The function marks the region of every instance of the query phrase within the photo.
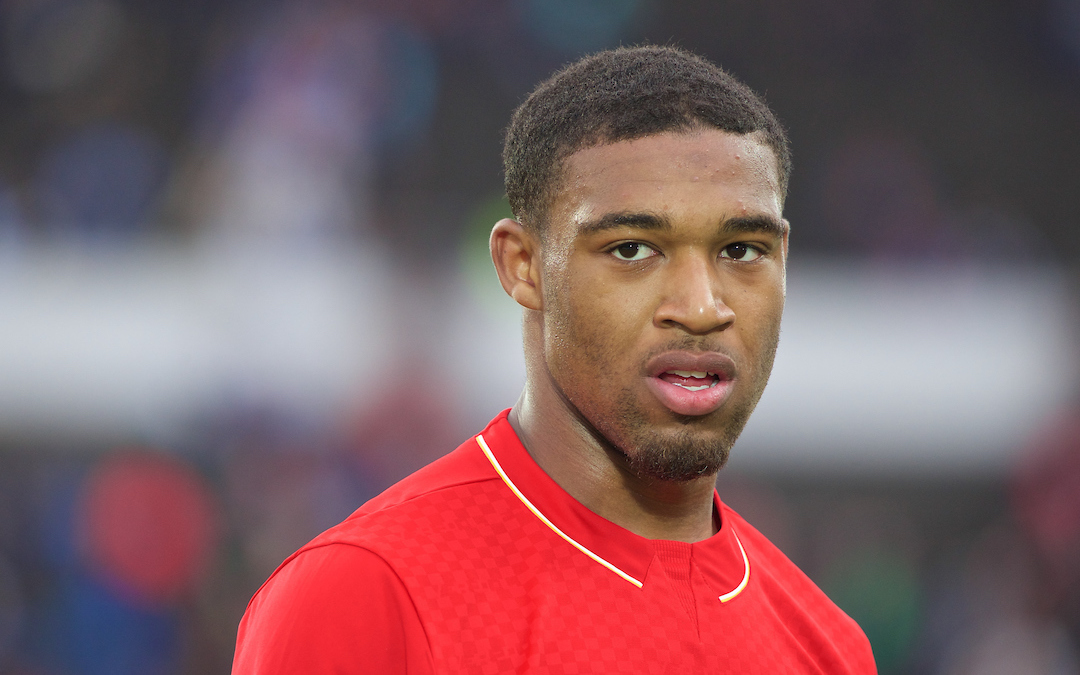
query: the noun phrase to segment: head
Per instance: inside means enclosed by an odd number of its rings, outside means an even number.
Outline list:
[[[547,208],[564,181],[563,161],[575,152],[589,147],[668,132],[684,132],[709,128],[741,135],[752,135],[775,153],[782,201],[785,197],[792,163],[786,132],[763,100],[745,85],[705,59],[673,47],[647,46],[604,51],[571,64],[538,86],[515,111],[507,131],[503,153],[506,192],[516,220],[540,233],[546,224]]]
[[[506,142],[507,188],[517,220],[501,220],[492,232],[492,255],[504,289],[525,308],[524,331],[528,379],[525,394],[542,402],[544,416],[565,414],[585,437],[619,458],[630,472],[647,479],[683,481],[713,474],[722,466],[762,392],[772,367],[784,300],[788,226],[781,214],[790,162],[785,137],[773,115],[750,90],[704,60],[673,49],[648,47],[601,53],[569,67],[542,85],[515,114]]]

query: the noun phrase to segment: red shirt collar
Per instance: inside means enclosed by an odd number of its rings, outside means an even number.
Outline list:
[[[749,578],[749,564],[727,508],[714,490],[714,504],[721,517],[721,530],[708,539],[692,544],[644,538],[596,514],[573,498],[545,473],[529,454],[509,423],[507,410],[497,416],[477,438],[481,448],[490,451],[489,460],[519,500],[550,528],[601,564],[608,563],[609,569],[639,586],[644,582],[659,545],[670,550],[689,547],[691,560],[721,600],[733,599],[744,587]]]

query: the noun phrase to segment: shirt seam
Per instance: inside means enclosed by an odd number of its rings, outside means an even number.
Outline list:
[[[433,666],[434,660],[430,638],[428,634],[426,625],[420,617],[420,613],[407,585],[390,562],[382,555],[368,546],[346,541],[330,541],[317,544],[305,546],[287,558],[270,576],[260,587],[252,597],[248,604],[249,610],[251,604],[273,578],[288,565],[305,553],[330,546],[347,546],[365,551],[379,559],[393,575],[404,591],[409,600],[410,605],[424,635],[428,656]]]

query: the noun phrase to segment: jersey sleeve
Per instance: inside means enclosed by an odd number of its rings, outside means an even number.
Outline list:
[[[369,674],[374,675],[429,675],[433,668],[426,635],[409,594],[394,570],[379,556],[363,548],[346,544],[330,544],[301,552],[280,568],[252,599],[240,624],[232,670],[233,675],[284,675],[288,674],[333,675]]]

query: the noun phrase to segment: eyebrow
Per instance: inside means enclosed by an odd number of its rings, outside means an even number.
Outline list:
[[[618,212],[605,214],[599,218],[581,224],[578,229],[579,233],[583,235],[589,235],[608,230],[626,227],[645,230],[671,230],[672,226],[669,220],[663,216],[645,212]]]
[[[787,227],[783,222],[766,215],[753,215],[728,219],[721,223],[721,230],[728,233],[762,233],[772,235],[781,239],[787,231]]]
[[[645,212],[617,212],[605,214],[598,218],[581,224],[578,229],[579,235],[589,235],[608,230],[626,227],[643,230],[670,230],[674,227],[666,216]],[[787,226],[780,221],[765,215],[752,215],[726,219],[720,222],[719,231],[726,233],[762,233],[772,235],[779,238],[786,234]]]

